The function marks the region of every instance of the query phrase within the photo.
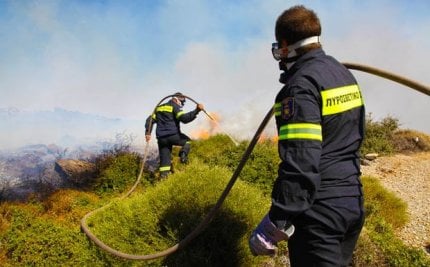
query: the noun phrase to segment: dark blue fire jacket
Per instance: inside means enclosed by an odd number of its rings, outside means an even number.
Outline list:
[[[310,208],[315,199],[332,198],[347,196],[362,196],[360,177],[359,149],[364,135],[364,126],[365,114],[363,101],[360,89],[355,79],[348,69],[333,58],[329,56],[321,49],[316,49],[301,56],[293,66],[284,75],[281,82],[285,84],[276,97],[274,108],[279,140],[278,149],[281,162],[279,166],[278,175],[272,193],[272,206],[279,208],[287,214],[287,218],[291,218]]]
[[[155,110],[153,114],[147,118],[145,126],[147,136],[152,133],[152,126],[155,122],[157,124],[156,133],[156,137],[160,138],[180,133],[180,122],[184,123],[188,123],[194,120],[199,112],[198,109],[185,113],[178,104],[177,104],[171,100],[166,103],[159,105]],[[150,129],[149,125],[151,118],[152,115],[152,123],[153,122]]]

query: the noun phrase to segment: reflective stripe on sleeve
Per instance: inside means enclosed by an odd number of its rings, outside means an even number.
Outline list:
[[[282,105],[280,102],[279,103],[275,103],[273,109],[274,107],[274,114],[275,116],[279,116],[281,115]]]
[[[184,111],[181,111],[177,113],[176,117],[177,119],[185,113]]]
[[[292,124],[287,124],[280,127],[279,134],[279,140],[304,139],[311,140],[315,140],[322,141],[322,128],[320,124],[308,123],[290,123]]]
[[[335,114],[343,112],[363,105],[363,101],[361,93],[358,85],[354,84],[355,85],[350,85],[321,91],[322,101],[322,114],[323,116]]]
[[[173,106],[166,105],[164,106],[160,106],[156,108],[156,112],[173,112]]]

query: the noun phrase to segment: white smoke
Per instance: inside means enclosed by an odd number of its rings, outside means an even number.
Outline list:
[[[281,86],[278,82],[279,70],[270,53],[276,17],[293,3],[277,0],[271,1],[225,2],[217,5],[211,1],[165,1],[152,10],[142,2],[142,10],[136,13],[131,6],[108,3],[104,5],[92,5],[82,2],[40,1],[13,1],[0,3],[7,6],[9,16],[0,16],[0,32],[6,37],[0,44],[0,92],[0,108],[13,107],[29,111],[52,110],[56,107],[113,118],[138,120],[132,130],[139,142],[143,142],[143,121],[151,112],[160,99],[179,90],[205,105],[206,109],[221,115],[221,129],[240,139],[251,137],[265,114],[273,104],[274,98]],[[430,81],[428,75],[430,38],[428,32],[430,6],[425,0],[406,7],[401,1],[337,1],[327,2],[303,1],[304,4],[314,9],[320,17],[323,27],[322,41],[326,52],[340,60],[366,64],[391,71],[428,85]],[[400,119],[401,126],[430,133],[429,97],[392,82],[354,71],[364,93],[367,111],[379,118],[392,115]],[[18,133],[1,128],[5,135],[17,135],[27,142],[57,138],[60,128],[38,129],[38,125],[29,124]],[[197,121],[184,127],[185,131],[206,122],[202,115]],[[77,130],[91,134],[94,129],[87,125]],[[192,105],[188,102],[185,108],[192,109]],[[9,141],[2,139],[0,147]],[[267,131],[274,131],[272,123]]]

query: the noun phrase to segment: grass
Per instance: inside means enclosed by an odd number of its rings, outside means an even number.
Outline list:
[[[175,244],[191,232],[204,218],[219,197],[231,174],[228,169],[216,167],[211,168],[196,161],[189,166],[186,172],[178,172],[149,190],[143,195],[134,196],[91,218],[90,222],[94,227],[94,232],[104,240],[128,253],[143,254],[148,254],[163,250]],[[262,260],[251,256],[247,245],[248,235],[252,229],[258,222],[268,208],[269,201],[265,198],[257,188],[238,182],[222,207],[206,230],[184,249],[160,261],[160,266],[250,266]],[[112,231],[116,231],[116,236],[112,237]],[[257,206],[262,209],[252,209]],[[121,217],[116,216],[121,212]]]
[[[396,267],[411,266],[421,267],[430,266],[430,258],[421,250],[414,248],[409,248],[400,240],[395,236],[395,232],[400,230],[408,221],[407,210],[407,206],[403,201],[387,190],[380,184],[378,180],[372,177],[362,177],[365,199],[365,203],[366,221],[354,254],[354,266],[391,266]]]

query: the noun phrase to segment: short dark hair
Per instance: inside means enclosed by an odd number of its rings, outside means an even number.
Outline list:
[[[307,8],[302,5],[298,5],[290,8],[284,11],[278,18],[276,22],[275,31],[275,36],[278,42],[285,40],[291,45],[303,39],[313,36],[321,36],[321,27],[319,19],[316,13],[312,10]]]
[[[172,96],[175,97],[180,100],[186,99],[185,98],[185,97],[182,93],[178,92],[177,92]]]

